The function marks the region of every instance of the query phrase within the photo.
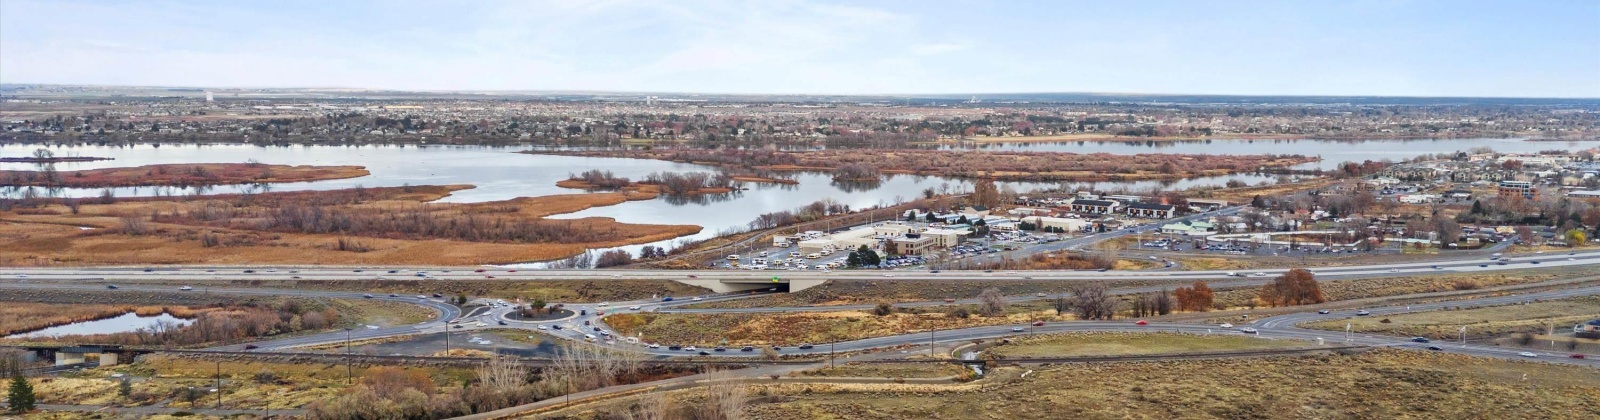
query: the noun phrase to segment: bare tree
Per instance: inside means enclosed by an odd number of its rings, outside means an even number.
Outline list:
[[[1004,315],[1007,305],[1003,295],[999,289],[990,287],[982,291],[978,297],[980,304],[978,311],[982,316],[989,317]]]
[[[1110,294],[1107,288],[1102,284],[1082,282],[1073,284],[1071,288],[1072,308],[1074,315],[1080,319],[1089,320],[1112,319],[1117,305],[1115,300]]]
[[[744,418],[747,392],[744,386],[727,371],[718,370],[707,373],[707,401],[700,405],[699,418],[737,420]]]
[[[487,362],[476,370],[476,374],[480,383],[495,390],[503,391],[513,389],[527,384],[531,371],[528,366],[516,362],[513,358],[496,353],[489,358]]]

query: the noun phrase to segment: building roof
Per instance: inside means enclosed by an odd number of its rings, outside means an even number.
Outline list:
[[[1168,211],[1174,210],[1175,206],[1167,204],[1134,203],[1128,205],[1129,208],[1136,209]]]
[[[1076,200],[1071,204],[1075,205],[1094,206],[1102,206],[1107,207],[1112,206],[1117,203],[1113,201],[1101,200]]]

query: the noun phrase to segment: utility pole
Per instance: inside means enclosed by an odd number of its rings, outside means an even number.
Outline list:
[[[344,328],[347,334],[346,341],[346,346],[345,357],[347,364],[347,385],[352,384],[353,382],[353,369],[350,350],[351,342],[350,340],[351,328]]]
[[[835,342],[830,340],[829,347],[830,345],[829,358],[829,367],[832,368],[834,367],[834,346]]]
[[[221,360],[219,358],[216,362],[216,388],[215,392],[217,393],[217,410],[221,410],[222,406],[221,376],[220,369]]]
[[[935,335],[936,327],[930,327],[930,357],[933,357],[935,352]]]

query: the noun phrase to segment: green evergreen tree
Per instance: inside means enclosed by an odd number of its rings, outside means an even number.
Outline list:
[[[23,413],[31,411],[35,409],[35,398],[32,387],[19,372],[13,376],[8,393],[8,398],[10,411],[14,413]]]

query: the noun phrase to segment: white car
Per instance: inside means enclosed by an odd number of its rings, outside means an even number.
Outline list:
[[[685,351],[693,352],[698,350],[696,346],[689,346],[684,348]]]
[[[1220,328],[1229,329],[1233,328],[1233,325],[1230,323],[1223,323],[1219,325]]]
[[[1537,353],[1523,351],[1517,354],[1522,357],[1533,358],[1534,358],[1538,357]]]
[[[701,297],[696,296],[691,299],[693,301],[700,301],[704,299]]]
[[[602,302],[597,305],[599,307],[605,307],[609,306],[609,302]]]
[[[641,306],[637,305],[633,305],[628,308],[629,310],[633,310],[636,311],[641,309]]]
[[[1022,332],[1026,330],[1022,327],[1015,327],[1011,328],[1012,333],[1013,332]]]
[[[181,291],[191,291],[194,289],[190,286],[183,286],[178,289]]]
[[[1240,332],[1248,334],[1257,334],[1258,330],[1255,329],[1250,327],[1244,327],[1239,329]]]
[[[657,349],[661,347],[659,344],[653,343],[651,343],[647,345],[647,347],[653,349]]]
[[[537,324],[536,329],[541,330],[546,330],[548,327],[545,325],[538,325]]]

